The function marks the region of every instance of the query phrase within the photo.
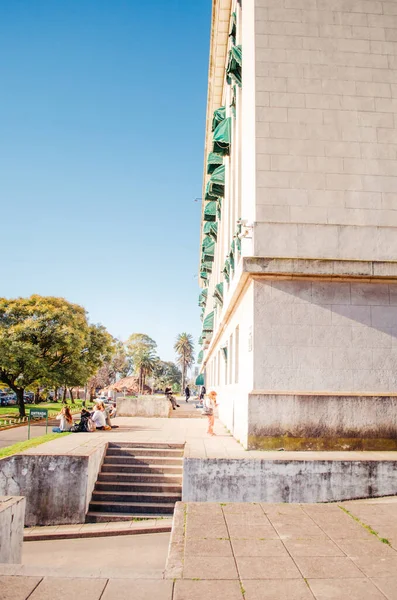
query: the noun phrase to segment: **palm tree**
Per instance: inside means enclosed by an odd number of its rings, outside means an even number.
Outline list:
[[[176,341],[174,345],[174,349],[177,354],[177,364],[181,367],[182,375],[182,394],[183,394],[185,387],[186,372],[189,367],[191,367],[194,362],[194,349],[193,338],[191,334],[185,332],[177,335]]]
[[[134,360],[134,366],[136,373],[139,377],[138,385],[139,387],[139,392],[143,393],[146,377],[153,372],[158,361],[158,358],[152,350],[142,348],[135,353]]]

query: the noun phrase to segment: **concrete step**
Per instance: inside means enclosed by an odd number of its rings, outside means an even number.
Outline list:
[[[162,518],[158,519],[152,518],[133,521],[128,517],[128,520],[122,517],[119,521],[111,517],[111,523],[109,520],[109,515],[105,514],[100,520],[91,521],[100,523],[99,527],[92,527],[87,523],[79,525],[65,525],[57,527],[39,527],[25,528],[24,533],[24,542],[35,541],[42,541],[86,538],[144,534],[169,532],[172,528],[172,518]],[[108,518],[105,520],[106,515]]]
[[[109,483],[113,482],[143,484],[177,484],[182,485],[182,474],[149,473],[134,472],[130,473],[122,472],[124,473],[116,472],[100,472],[98,476],[98,482],[105,482]]]
[[[94,490],[92,496],[92,501],[105,502],[111,503],[115,502],[132,503],[138,502],[149,503],[174,503],[181,500],[181,493],[156,492],[143,492],[109,491],[106,492],[98,490]]]
[[[137,464],[129,465],[123,464],[117,463],[119,464],[103,464],[101,471],[103,473],[125,473],[136,474],[141,473],[174,474],[178,474],[182,475],[183,466],[164,466],[149,464]]]
[[[119,482],[97,481],[95,488],[96,491],[103,491],[108,492],[113,491],[122,492],[120,491],[135,492],[149,492],[154,493],[158,492],[181,493],[182,485],[173,483],[143,483]]]
[[[178,457],[179,458],[164,457],[142,456],[138,457],[126,456],[110,456],[106,454],[103,464],[118,464],[133,465],[137,464],[144,465],[153,464],[151,465],[156,465],[183,466],[183,459]]]
[[[147,521],[164,520],[164,527],[170,528],[165,531],[171,530],[172,526],[172,518],[167,516],[169,515],[149,513],[144,514],[132,513],[127,514],[121,513],[112,513],[96,511],[95,512],[89,511],[86,515],[86,523],[102,523],[126,521],[135,521],[144,525]]]
[[[184,453],[183,449],[166,449],[136,448],[108,448],[105,456],[129,456],[133,457],[146,456],[178,458],[183,458]]]
[[[184,449],[185,443],[149,443],[143,442],[145,443],[125,442],[109,442],[108,449],[119,448],[138,448],[146,449],[144,448],[153,449]]]
[[[91,501],[89,507],[89,512],[118,513],[138,514],[145,515],[145,513],[154,514],[173,514],[174,508],[174,503],[129,502],[112,502],[112,503],[101,501]]]

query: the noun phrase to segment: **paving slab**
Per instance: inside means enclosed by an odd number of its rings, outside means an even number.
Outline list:
[[[100,600],[172,600],[173,590],[173,582],[161,580],[146,580],[128,581],[116,579],[110,579]]]
[[[397,575],[391,577],[373,578],[372,581],[385,596],[389,600],[397,600]]]
[[[0,596],[1,600],[26,600],[39,584],[42,578],[38,577],[23,577],[0,575]]]
[[[385,600],[385,597],[374,584],[369,579],[361,578],[354,579],[319,579],[315,580],[309,579],[308,582],[309,586],[317,600],[346,600],[347,598],[350,600]]]
[[[245,600],[295,600],[313,600],[313,595],[305,582],[301,579],[279,580],[281,579],[271,580],[247,580],[243,579],[242,585],[244,592],[244,596]]]
[[[173,600],[244,600],[240,583],[237,581],[220,580],[214,581],[200,581],[184,580],[176,581],[175,583]]]
[[[91,579],[69,578],[45,577],[40,583],[29,597],[29,600],[69,600],[77,595],[85,600],[99,600],[107,583],[107,579]]]

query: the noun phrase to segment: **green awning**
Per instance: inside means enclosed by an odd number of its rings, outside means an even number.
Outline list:
[[[204,221],[216,221],[216,207],[217,203],[215,202],[208,202],[205,207],[204,212]]]
[[[223,283],[220,283],[215,286],[214,294],[213,295],[215,299],[221,307],[223,304]]]
[[[198,340],[199,345],[202,345],[203,343],[203,339],[201,335]]]
[[[212,152],[210,152],[207,159],[207,174],[212,174],[217,167],[223,164],[223,159],[222,155]]]
[[[210,236],[206,235],[203,240],[202,245],[202,257],[203,261],[207,261],[212,262],[214,261],[215,247],[215,241]]]
[[[209,332],[213,332],[214,324],[214,311],[213,311],[208,314],[204,320],[203,325],[203,333]]]
[[[212,262],[202,260],[200,267],[200,271],[203,273],[211,273],[212,271],[213,266]]]
[[[231,29],[229,35],[230,39],[231,38],[233,45],[235,44],[236,40],[236,14],[234,11],[232,14],[232,20]]]
[[[226,70],[227,76],[226,76],[228,84],[232,84],[233,80],[240,88],[242,85],[242,45],[233,46],[229,52],[229,56],[228,65]]]
[[[241,239],[240,237],[242,229],[241,223],[239,223],[236,230],[235,237],[236,247],[238,252],[241,253]]]
[[[208,289],[203,289],[199,295],[199,298],[198,305],[202,307],[206,305],[208,293]]]
[[[231,117],[227,117],[218,125],[214,132],[213,137],[213,152],[218,153],[224,155],[228,155],[230,150],[231,136]]]
[[[209,189],[211,196],[214,196],[218,198],[224,196],[225,180],[225,165],[221,165],[215,169],[211,176],[209,180]]]
[[[215,110],[213,114],[212,129],[213,132],[217,127],[226,117],[226,107],[219,107],[221,108]]]
[[[204,196],[205,201],[216,201],[218,200],[218,196],[213,193],[211,193],[211,181],[208,181],[206,187],[205,198]]]
[[[203,353],[202,349],[198,354],[197,360],[197,364],[201,364],[203,360],[204,351]]]
[[[202,279],[205,283],[206,285],[207,283],[208,279],[208,275],[207,272],[203,271],[200,271],[200,279]]]
[[[216,241],[217,241],[218,223],[216,222],[206,222],[203,229],[204,233],[205,234],[210,236]]]
[[[204,376],[203,374],[199,374],[195,381],[195,385],[198,386],[203,386],[204,384]]]
[[[206,204],[204,211],[204,218],[203,216],[204,221],[212,222],[216,221],[217,202],[215,201],[211,201]]]

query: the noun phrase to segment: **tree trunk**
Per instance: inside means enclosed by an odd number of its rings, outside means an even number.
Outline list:
[[[69,388],[69,393],[71,402],[73,403],[74,399],[73,394],[73,388]]]
[[[63,389],[62,403],[65,404],[67,403],[66,398],[67,391],[66,384]]]
[[[182,396],[184,394],[185,386],[185,377],[186,365],[185,352],[183,352],[182,357],[182,377],[181,392]]]
[[[54,402],[58,402],[58,389],[56,386],[54,389]]]
[[[34,404],[39,404],[40,400],[40,389],[41,388],[37,387],[34,394]]]
[[[15,391],[17,395],[17,405],[18,403],[20,417],[25,417],[26,415],[24,400],[24,389],[22,388],[17,388],[13,391]]]

